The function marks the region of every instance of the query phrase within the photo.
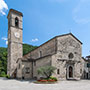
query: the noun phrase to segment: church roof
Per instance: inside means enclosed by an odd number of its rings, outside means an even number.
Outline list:
[[[20,12],[16,10],[12,9],[10,9],[7,17],[7,19],[11,12],[12,12],[22,16],[24,15]]]
[[[68,33],[68,34],[59,35],[54,37],[46,42],[35,49],[33,51],[40,47],[52,40],[58,38],[56,37],[61,37],[65,36],[70,35],[76,39],[79,43],[83,44],[80,40],[75,37],[72,33]],[[25,60],[29,58],[30,58],[30,54],[32,51],[28,53],[29,54],[24,55],[22,59],[26,59]]]
[[[83,44],[80,40],[75,37],[72,33],[68,33],[68,34],[59,35],[54,37],[46,42],[42,44],[38,47],[36,49],[42,46],[52,40],[58,37],[62,37],[65,36],[70,35],[76,39],[79,43]],[[35,49],[34,48],[34,50],[35,50]]]
[[[51,56],[52,55],[45,55],[47,56],[40,57],[36,59],[30,58],[31,57],[25,58],[27,57],[21,59],[23,60],[21,61],[26,62],[34,62],[39,60],[43,58]]]
[[[89,59],[90,59],[90,55],[88,56],[85,57]]]
[[[36,49],[42,46],[52,40],[58,37],[62,37],[65,36],[70,35],[76,39],[79,43],[83,44],[80,40],[75,37],[72,33],[68,33],[68,34],[59,35],[54,37],[46,42],[42,44],[38,47]],[[34,50],[35,50],[35,49],[34,48]],[[32,52],[32,51],[31,50],[31,52]]]

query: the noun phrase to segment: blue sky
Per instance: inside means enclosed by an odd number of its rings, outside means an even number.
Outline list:
[[[55,36],[58,35],[65,34],[71,32],[80,40],[83,44],[82,52],[83,56],[89,55],[90,53],[90,0],[0,0],[0,47],[7,47],[6,42],[7,44],[7,31],[8,29],[7,16],[9,9],[12,8],[22,12],[24,16],[23,19],[23,42],[26,43],[33,45],[38,45],[38,46]]]

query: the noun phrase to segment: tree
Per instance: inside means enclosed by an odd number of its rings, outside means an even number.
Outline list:
[[[7,48],[0,47],[0,75],[1,75],[3,71],[6,75],[7,71]]]
[[[37,73],[43,76],[46,76],[47,79],[51,77],[49,76],[53,75],[51,74],[55,72],[54,71],[56,68],[52,66],[47,66],[43,67],[40,67],[37,71],[39,72]]]
[[[28,54],[28,53],[38,47],[36,46],[29,45],[27,44],[23,44],[23,55]]]

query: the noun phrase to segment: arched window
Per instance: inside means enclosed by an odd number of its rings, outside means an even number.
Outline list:
[[[19,20],[16,16],[15,21],[15,26],[18,27],[19,27]]]

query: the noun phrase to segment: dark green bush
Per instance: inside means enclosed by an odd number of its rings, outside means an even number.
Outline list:
[[[10,79],[10,76],[8,75],[6,75],[6,78]]]
[[[0,77],[6,77],[6,75],[4,71],[2,71],[0,75]]]

